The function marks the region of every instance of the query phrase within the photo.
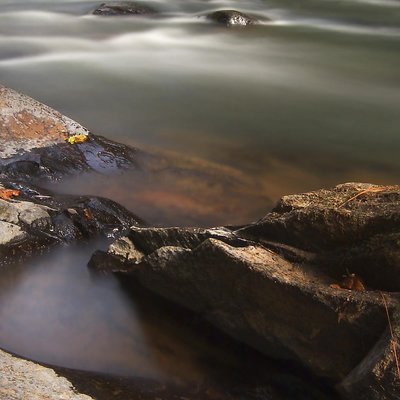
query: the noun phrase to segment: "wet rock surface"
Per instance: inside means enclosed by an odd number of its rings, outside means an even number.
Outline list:
[[[93,12],[94,15],[111,16],[118,16],[141,15],[148,15],[155,14],[156,10],[149,6],[135,2],[127,1],[121,2],[115,2],[103,3],[97,8]]]
[[[102,174],[112,174],[128,168],[137,168],[136,156],[141,152],[133,148],[93,135],[85,127],[45,105],[25,95],[20,94],[10,89],[0,86],[0,174],[13,179],[28,180],[59,180],[68,175],[76,175],[85,172],[94,172]],[[72,144],[67,141],[75,136],[83,137],[82,141]]]
[[[257,18],[245,14],[235,10],[220,10],[211,13],[207,15],[207,19],[208,19],[219,24],[224,25],[228,27],[237,26],[245,26],[257,24],[259,22]]]
[[[0,191],[12,190],[19,195],[8,199],[0,199],[0,264],[11,262],[45,250],[50,246],[57,244],[69,243],[78,240],[85,240],[100,234],[110,237],[116,237],[123,230],[140,223],[140,219],[116,203],[104,198],[85,196],[70,196],[55,194],[47,190],[24,183],[0,180]]]
[[[119,271],[133,277],[146,287],[171,300],[195,311],[227,333],[272,357],[299,362],[315,374],[326,378],[333,384],[338,384],[342,394],[350,398],[391,399],[399,396],[399,379],[396,375],[393,345],[398,346],[388,332],[388,314],[392,324],[392,334],[397,335],[398,325],[393,313],[398,312],[398,296],[388,290],[398,290],[396,271],[400,248],[397,242],[400,190],[397,186],[379,186],[367,184],[343,184],[332,189],[284,197],[273,211],[257,222],[241,228],[192,229],[162,228],[132,228],[126,236],[114,242],[107,254],[97,253],[90,266],[104,270]],[[392,254],[378,272],[374,264],[359,261],[362,249],[369,248],[371,252],[380,242],[380,254]],[[363,279],[366,283],[357,290],[348,290],[341,282],[346,274],[345,281]],[[340,255],[346,255],[346,263],[332,262],[339,259]],[[374,279],[380,272],[383,276],[379,281]]]

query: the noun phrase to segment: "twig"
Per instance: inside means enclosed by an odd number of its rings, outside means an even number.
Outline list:
[[[390,317],[386,298],[382,292],[380,292],[380,293],[382,297],[388,321],[389,328],[391,337],[391,344],[395,360],[398,378],[400,381],[400,370],[399,359],[397,353],[397,342],[394,336],[392,325]]]
[[[340,208],[344,206],[350,202],[354,200],[360,196],[367,193],[371,192],[375,193],[394,188],[396,188],[396,186],[382,186],[372,185],[369,187],[359,192],[355,195],[338,206],[338,208]]]

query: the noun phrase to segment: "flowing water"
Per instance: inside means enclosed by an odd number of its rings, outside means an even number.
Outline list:
[[[126,143],[173,154],[176,159],[186,158],[194,170],[199,166],[212,175],[235,177],[223,184],[203,184],[198,175],[195,180],[175,174],[143,178],[138,182],[135,177],[122,178],[106,185],[102,179],[63,182],[60,191],[107,195],[123,203],[152,224],[167,225],[242,223],[261,216],[279,196],[347,181],[367,181],[377,183],[397,183],[400,164],[398,154],[400,146],[400,0],[194,0],[146,1],[160,12],[160,16],[139,18],[108,18],[89,15],[99,1],[0,0],[0,83],[26,93],[84,124],[92,131]],[[145,301],[128,297],[116,281],[110,278],[92,279],[85,266],[91,247],[72,253],[68,249],[2,273],[0,304],[0,346],[25,356],[69,367],[162,379],[167,375],[197,381],[213,373],[197,360],[203,354],[211,354],[206,364],[215,364],[220,358],[194,332],[184,331],[171,317],[146,309],[147,321],[138,310]],[[264,22],[247,29],[227,29],[208,22],[203,16],[208,11],[233,8],[259,16]],[[201,211],[194,198],[201,199]],[[169,211],[179,203],[179,211]],[[192,198],[186,194],[195,188]],[[160,324],[163,334],[155,331]]]
[[[84,124],[94,132],[140,147],[166,149],[228,165],[258,179],[259,190],[272,201],[285,194],[327,186],[346,181],[364,181],[378,183],[393,183],[397,181],[400,164],[398,153],[400,142],[400,0],[176,0],[147,2],[162,13],[155,18],[103,18],[89,15],[100,1],[0,0],[0,82],[37,98]],[[226,29],[207,22],[202,16],[206,12],[222,8],[234,8],[272,20],[250,29]],[[248,200],[245,207],[253,207]]]
[[[267,387],[270,400],[291,399],[320,399],[324,394],[311,379],[291,373],[289,365],[278,365],[207,327],[198,317],[155,296],[137,285],[120,282],[115,276],[94,274],[86,266],[94,249],[106,248],[107,242],[93,242],[89,244],[62,247],[40,257],[2,269],[0,281],[0,347],[33,360],[53,365],[143,381],[139,393],[133,392],[123,400],[141,399],[140,392],[161,386],[150,399],[164,398],[169,399],[178,389],[191,399],[230,400],[254,397],[242,397],[240,393],[248,394],[256,388]],[[231,397],[229,393],[238,392],[239,397]]]

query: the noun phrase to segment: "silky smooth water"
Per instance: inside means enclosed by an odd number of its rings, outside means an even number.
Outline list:
[[[195,398],[208,399],[231,400],[242,398],[240,393],[250,393],[258,387],[270,392],[269,399],[318,399],[325,398],[323,387],[315,388],[315,381],[293,374],[290,365],[278,365],[253,351],[216,332],[193,314],[175,306],[133,283],[121,282],[115,275],[99,275],[88,269],[86,265],[95,249],[106,248],[107,243],[103,241],[61,247],[27,262],[3,267],[0,276],[0,347],[17,354],[37,361],[53,365],[132,379],[136,382],[143,382],[126,400],[140,398],[140,390],[154,388],[154,394],[148,398],[183,398],[173,396],[177,391]],[[238,397],[228,395],[236,390]]]
[[[96,242],[86,245],[66,246],[25,263],[3,268],[1,272],[0,289],[0,343],[6,343],[7,350],[47,363],[78,369],[165,381],[199,383],[206,379],[205,371],[212,372],[213,364],[224,363],[234,366],[239,360],[228,355],[192,329],[189,322],[183,323],[177,319],[175,314],[158,299],[139,288],[128,293],[114,275],[100,275],[92,273],[86,266],[93,251],[104,247],[105,243]]]
[[[377,183],[396,183],[399,175],[400,117],[400,0],[179,0],[146,2],[161,11],[161,15],[149,18],[106,18],[91,16],[90,12],[101,1],[0,0],[0,83],[26,93],[84,124],[92,131],[132,145],[174,153],[175,160],[183,155],[194,171],[199,164],[205,170],[229,176],[235,184],[201,183],[201,173],[194,179],[175,172],[153,177],[126,176],[111,180],[85,178],[61,183],[57,190],[66,192],[100,194],[116,199],[155,225],[207,225],[245,222],[262,215],[280,195],[349,181],[367,181]],[[145,309],[153,300],[131,299],[113,277],[92,278],[85,265],[95,245],[78,250],[62,249],[46,257],[0,272],[0,346],[28,357],[70,367],[158,379],[172,379],[199,382],[214,374],[209,366],[220,362],[228,353],[221,354],[179,321],[159,313],[159,303],[152,309]],[[248,29],[227,29],[214,25],[203,18],[204,13],[223,8],[233,8],[271,19]],[[234,359],[228,368],[236,368],[238,361]],[[180,212],[170,211],[177,204]],[[200,210],[196,201],[202,197]]]
[[[228,165],[259,179],[261,192],[273,200],[284,194],[350,181],[365,181],[377,183],[395,183],[399,173],[400,119],[400,2],[396,0],[279,0],[226,0],[222,1],[182,0],[146,2],[161,11],[161,16],[152,18],[105,18],[89,15],[99,1],[19,1],[0,0],[0,82],[31,95],[79,121],[96,133],[142,147],[172,150]],[[209,23],[202,17],[204,13],[222,8],[234,8],[272,20],[248,29],[226,29]]]

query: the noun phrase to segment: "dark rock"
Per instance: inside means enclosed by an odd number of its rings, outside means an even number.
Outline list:
[[[88,134],[88,139],[83,143],[72,145],[65,143],[60,143],[47,147],[31,149],[26,153],[6,159],[0,160],[0,171],[3,176],[13,179],[27,180],[28,179],[58,181],[67,176],[76,175],[88,172],[94,172],[106,175],[110,175],[128,169],[140,168],[136,162],[137,156],[140,151],[121,144],[116,143],[102,137]]]
[[[132,228],[125,237],[114,242],[104,259],[102,271],[112,264],[112,271],[120,271],[133,277],[146,287],[171,300],[195,311],[224,331],[264,353],[277,359],[297,361],[315,374],[339,385],[341,392],[354,399],[398,398],[399,394],[391,341],[387,334],[388,318],[380,289],[400,290],[397,282],[399,251],[397,238],[399,233],[400,188],[360,184],[344,184],[333,189],[284,197],[273,211],[258,222],[241,228],[189,229]],[[367,291],[354,291],[340,288],[343,274],[355,273],[354,269],[345,269],[363,264],[357,272],[367,283]],[[399,311],[398,295],[386,291],[387,310],[390,316]],[[377,262],[384,259],[380,280],[374,278],[379,274]],[[400,330],[397,318],[391,317],[394,331]],[[98,253],[92,266],[101,265],[102,256]],[[338,262],[342,254],[346,254],[346,263]],[[372,388],[371,397],[367,397],[368,388]]]
[[[150,15],[156,13],[156,10],[146,5],[141,4],[134,2],[128,1],[122,2],[102,3],[97,9],[93,11],[93,15],[117,16],[132,15]]]
[[[252,25],[258,23],[258,20],[254,17],[247,15],[235,10],[220,10],[211,13],[207,15],[207,18],[217,23],[224,25],[228,27],[235,26],[245,26]]]
[[[358,183],[348,183],[337,186],[330,190],[323,190],[297,195],[284,196],[273,210],[258,222],[247,226],[240,230],[240,235],[249,238],[256,238],[260,240],[271,240],[294,245],[300,249],[315,251],[334,249],[363,241],[377,234],[389,234],[398,231],[400,220],[400,186],[380,187],[375,185]],[[361,193],[361,195],[353,200],[348,200]]]
[[[9,200],[0,199],[0,263],[4,264],[45,250],[50,246],[61,243],[68,243],[78,240],[84,240],[97,235],[103,235],[114,238],[133,225],[137,225],[143,222],[123,207],[110,200],[98,197],[57,195],[43,189],[26,184],[0,180],[0,189],[13,189],[19,191],[19,196]]]
[[[400,325],[400,316],[398,310],[392,315],[392,327],[387,329],[383,334],[379,341],[375,344],[365,358],[360,363],[338,386],[339,391],[346,399],[369,400],[395,400],[399,399],[400,393],[400,373],[393,348],[397,349],[397,355],[399,355]]]

